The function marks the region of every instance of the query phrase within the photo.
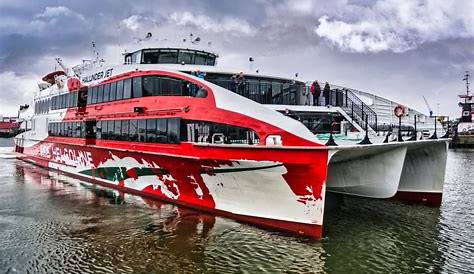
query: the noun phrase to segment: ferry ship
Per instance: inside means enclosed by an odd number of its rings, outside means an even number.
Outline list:
[[[441,197],[445,166],[446,141],[432,140],[401,143],[378,144],[370,146],[351,145],[342,147],[329,147],[301,123],[258,102],[286,104],[299,103],[298,94],[305,91],[305,83],[291,79],[219,71],[216,67],[217,54],[205,50],[187,48],[144,48],[125,54],[123,63],[109,66],[102,60],[88,61],[69,70],[58,60],[63,69],[45,75],[34,100],[34,107],[22,112],[26,131],[15,138],[16,150],[23,160],[105,186],[218,214],[253,224],[321,239],[326,187],[338,192],[376,198],[389,198],[400,192],[400,186],[407,186],[406,191],[418,199],[433,199],[429,196],[436,192],[436,202]],[[265,86],[265,92],[250,90],[241,77],[258,81],[260,86]],[[432,164],[438,164],[439,170],[433,173]]]

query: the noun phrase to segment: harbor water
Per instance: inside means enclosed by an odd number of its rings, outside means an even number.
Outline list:
[[[0,249],[0,273],[375,273],[474,273],[474,150],[449,150],[447,172],[442,206],[438,208],[386,200],[374,200],[343,196],[338,205],[326,212],[323,241],[316,241],[256,227],[231,220],[97,186],[17,160],[11,153],[11,140],[0,138]]]

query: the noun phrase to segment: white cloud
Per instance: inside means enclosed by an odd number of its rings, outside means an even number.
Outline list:
[[[377,1],[374,5],[365,7],[359,15],[353,14],[356,18],[350,20],[338,19],[334,16],[323,15],[319,19],[319,24],[315,30],[318,35],[344,51],[365,52],[377,52],[390,50],[394,52],[403,52],[415,48],[423,43],[452,38],[467,38],[474,37],[474,3],[470,0],[422,0],[418,1],[406,0]]]
[[[71,25],[79,26],[80,25],[88,25],[87,21],[83,15],[63,6],[56,6],[54,7],[47,7],[40,13],[34,14],[34,19],[28,24],[24,26],[24,30],[28,32],[35,33],[47,32],[65,30],[69,28],[71,31]],[[65,29],[58,29],[62,27]]]
[[[21,76],[11,71],[0,73],[0,90],[1,94],[0,99],[0,106],[2,106],[2,110],[1,114],[5,116],[11,116],[16,115],[20,104],[30,104],[34,94],[37,90],[37,81],[39,80],[39,76],[34,74],[22,75]]]
[[[120,25],[125,27],[133,31],[136,31],[141,28],[141,25],[140,20],[143,18],[139,15],[133,15],[121,21]]]
[[[184,12],[180,13],[176,12],[170,15],[170,20],[177,25],[182,26],[193,26],[207,31],[220,32],[226,32],[232,34],[254,35],[257,30],[253,27],[246,21],[242,19],[231,17],[225,17],[220,20],[217,20],[205,15],[195,15],[189,12]]]
[[[62,6],[58,6],[54,7],[46,7],[43,12],[35,15],[36,18],[52,18],[64,16],[70,16],[78,18],[81,20],[85,20],[84,16],[81,14],[75,12],[66,7]]]

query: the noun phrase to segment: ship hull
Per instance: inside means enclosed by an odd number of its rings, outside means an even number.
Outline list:
[[[289,151],[282,154],[289,160],[279,159],[251,159],[250,155],[237,159],[224,159],[222,151],[219,152],[220,157],[194,157],[129,151],[92,146],[87,146],[48,142],[41,142],[33,146],[23,148],[22,159],[40,166],[66,173],[73,177],[126,192],[161,200],[213,213],[256,225],[321,239],[324,208],[325,184],[327,169],[327,150],[308,151]],[[218,149],[209,147],[201,147],[202,151]],[[270,153],[264,149],[258,149],[259,153]],[[303,154],[308,156],[307,161],[301,158]],[[290,159],[299,159],[297,163]]]

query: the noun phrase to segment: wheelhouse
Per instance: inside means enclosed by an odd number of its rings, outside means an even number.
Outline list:
[[[173,48],[150,48],[146,49],[141,49],[132,53],[125,54],[124,64],[187,64],[196,65],[211,66],[215,66],[216,64],[217,55],[209,52],[198,50],[191,49]]]

